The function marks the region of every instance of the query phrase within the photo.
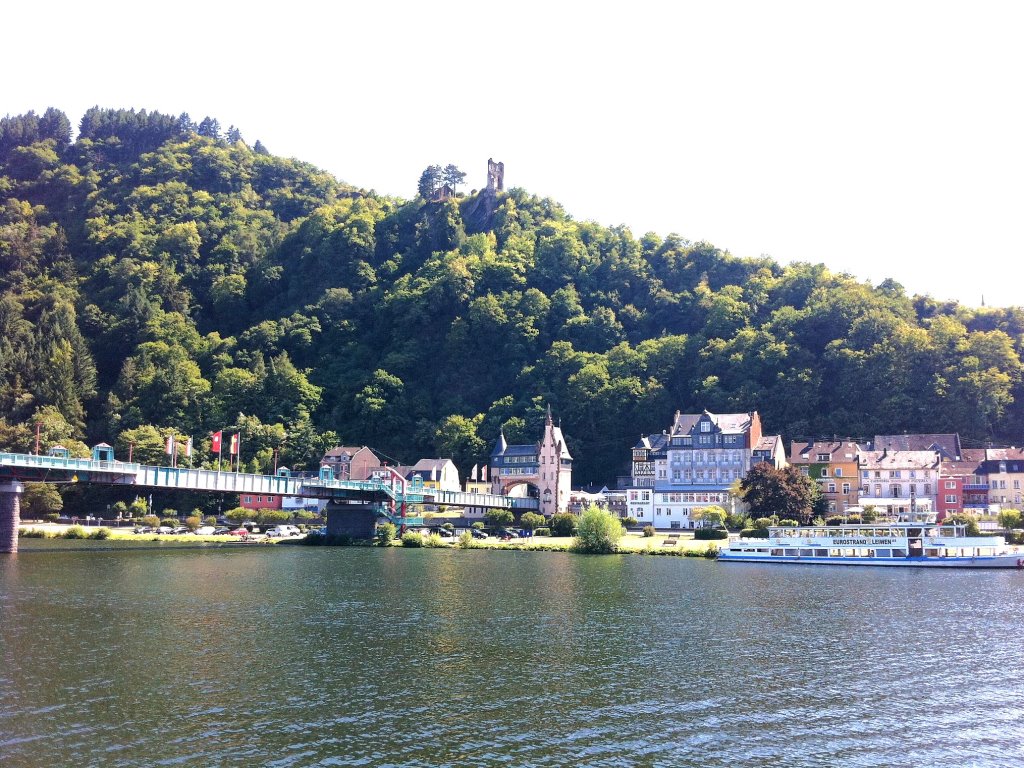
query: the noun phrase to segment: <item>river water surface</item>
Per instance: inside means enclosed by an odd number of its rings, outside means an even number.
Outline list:
[[[280,547],[250,549],[86,552],[26,551],[0,560],[0,766],[531,766],[582,765],[605,766],[1009,766],[1024,763],[1024,686],[1018,680],[1024,643],[1024,574],[1014,572],[726,564],[682,558],[467,551]]]

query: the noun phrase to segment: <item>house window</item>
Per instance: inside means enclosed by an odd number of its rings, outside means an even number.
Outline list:
[[[930,488],[930,484],[924,484],[923,489],[923,493],[928,496],[931,492]]]
[[[707,421],[702,421],[700,431],[705,433],[710,432],[711,424]]]
[[[827,467],[823,467],[822,469],[821,467],[821,477],[827,477],[828,475],[828,469]]]
[[[830,455],[826,453],[818,453],[817,456],[817,462],[829,462]]]
[[[842,484],[842,493],[845,494],[849,494],[850,492],[850,483],[846,482]]]
[[[831,493],[835,493],[836,491],[836,485],[834,482],[828,484],[828,492]]]
[[[252,497],[250,496],[245,496],[244,499],[245,503],[252,503]]]
[[[892,484],[890,487],[891,496],[894,498],[897,498],[901,496],[900,490],[900,486],[896,484]]]
[[[955,494],[951,495],[947,494],[945,497],[945,504],[956,504],[958,498]]]
[[[949,480],[945,482],[945,488],[948,489],[955,489],[956,485],[955,481]]]

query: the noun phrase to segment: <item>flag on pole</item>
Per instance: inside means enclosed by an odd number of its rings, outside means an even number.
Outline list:
[[[238,453],[240,433],[236,433],[230,437],[229,455],[234,455]]]
[[[474,464],[471,471],[471,481],[478,481],[478,465]]]
[[[221,452],[222,442],[222,430],[212,434],[211,437],[211,452],[215,452],[219,454]]]
[[[174,447],[174,435],[168,435],[165,441],[165,453],[169,455],[173,455]]]
[[[481,469],[481,482],[488,482],[488,465],[484,464]]]
[[[186,443],[185,453],[186,457],[191,458],[192,454],[193,445],[193,441],[192,437],[189,437]]]

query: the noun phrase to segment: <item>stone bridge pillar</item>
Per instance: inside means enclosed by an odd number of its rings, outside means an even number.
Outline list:
[[[374,538],[376,534],[376,523],[378,515],[378,506],[371,504],[351,504],[339,503],[331,501],[325,506],[325,514],[327,522],[327,534],[331,536],[348,536],[354,539],[365,540]]]
[[[16,553],[18,549],[18,529],[20,522],[20,497],[24,489],[23,485],[16,481],[0,481],[0,553]]]

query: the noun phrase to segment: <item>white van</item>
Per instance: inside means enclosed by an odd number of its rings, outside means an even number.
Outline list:
[[[270,528],[266,531],[266,536],[271,537],[285,537],[300,536],[302,535],[299,529],[293,525],[278,525]]]

